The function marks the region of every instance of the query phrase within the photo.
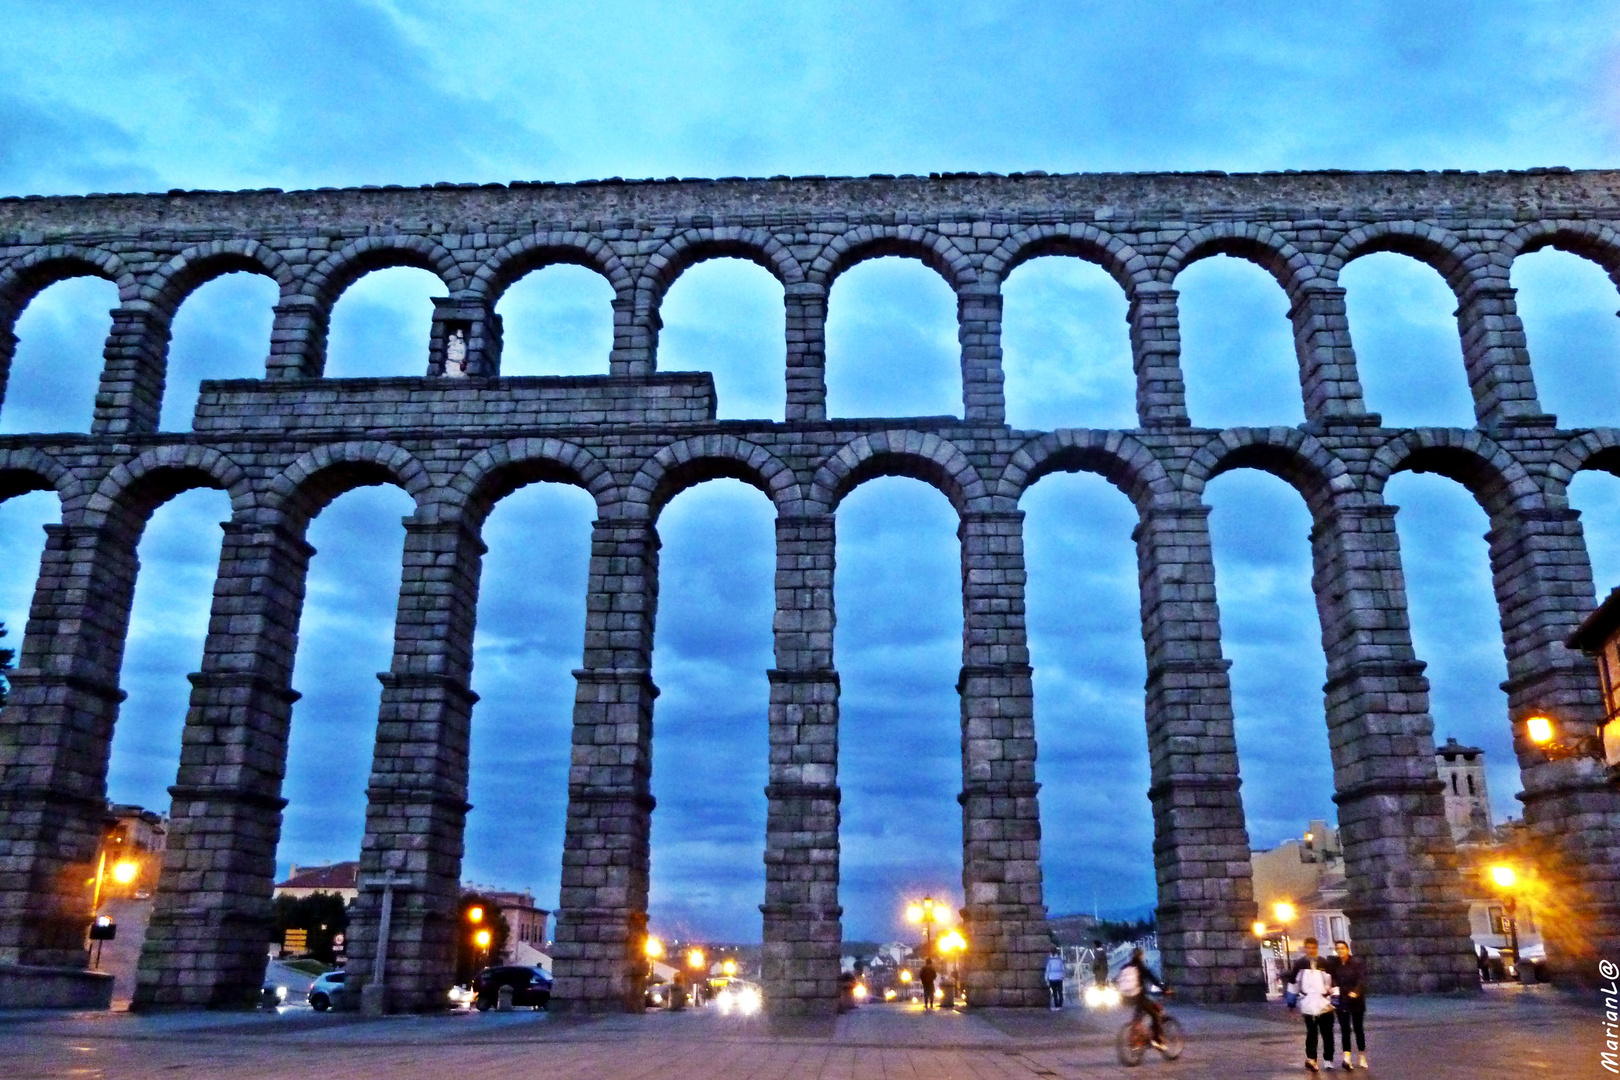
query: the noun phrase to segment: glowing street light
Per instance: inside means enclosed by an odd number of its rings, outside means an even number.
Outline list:
[[[1278,902],[1273,905],[1274,913],[1278,921],[1285,924],[1292,922],[1296,915],[1296,909],[1290,902]]]
[[[481,923],[485,916],[485,912],[484,907],[477,905],[467,908],[466,917],[469,922],[474,924]]]
[[[1252,929],[1255,936],[1263,939],[1267,933],[1267,924],[1262,921],[1257,921],[1252,924]]]
[[[687,962],[689,967],[694,970],[703,970],[706,958],[704,952],[700,949],[695,948],[690,950],[687,956]]]
[[[1520,963],[1516,913],[1516,894],[1514,890],[1518,882],[1518,874],[1513,866],[1505,864],[1495,864],[1490,867],[1489,872],[1492,883],[1504,893],[1504,912],[1508,925],[1515,972],[1521,982],[1524,981],[1524,969]]]
[[[1549,717],[1542,715],[1528,717],[1525,723],[1527,736],[1531,742],[1537,745],[1544,745],[1552,741],[1555,733],[1554,724]]]
[[[728,977],[732,977],[736,975],[737,971],[737,964],[734,959],[728,958],[723,961],[721,966],[722,974]]]
[[[1510,889],[1517,883],[1517,872],[1513,867],[1502,864],[1491,866],[1490,872],[1493,883],[1501,888]]]
[[[939,942],[939,949],[941,953],[947,955],[967,950],[967,941],[959,931],[953,930],[942,936]]]
[[[649,936],[646,940],[644,947],[645,955],[651,959],[656,959],[664,954],[665,951],[663,943],[655,937]]]
[[[487,950],[491,944],[492,938],[491,932],[487,929],[481,929],[474,934],[474,943],[481,949]]]
[[[113,868],[112,875],[115,882],[120,885],[128,885],[135,881],[139,872],[139,865],[136,861],[126,859],[116,863]]]

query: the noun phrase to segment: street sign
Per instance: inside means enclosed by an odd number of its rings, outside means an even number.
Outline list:
[[[302,952],[307,951],[308,945],[307,941],[308,931],[302,928],[290,928],[285,931],[284,940],[284,951],[291,952]]]

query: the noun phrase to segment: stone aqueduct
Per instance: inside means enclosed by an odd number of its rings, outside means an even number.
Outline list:
[[[784,1013],[832,1008],[839,952],[838,676],[833,651],[834,510],[866,478],[903,473],[937,486],[959,511],[965,621],[961,675],[963,860],[972,1001],[990,1006],[1038,1003],[1044,937],[1034,714],[1025,625],[1020,494],[1052,470],[1099,472],[1134,500],[1137,528],[1161,939],[1170,979],[1199,1001],[1257,994],[1249,856],[1202,489],[1223,469],[1259,467],[1292,483],[1313,513],[1314,581],[1327,660],[1326,713],[1356,935],[1381,990],[1410,992],[1472,985],[1468,932],[1434,761],[1424,665],[1414,654],[1387,478],[1401,469],[1441,471],[1466,485],[1486,511],[1527,824],[1567,886],[1567,918],[1546,925],[1554,958],[1573,970],[1620,950],[1620,798],[1591,759],[1550,759],[1524,737],[1522,719],[1545,709],[1577,729],[1602,715],[1595,672],[1561,643],[1594,604],[1588,553],[1565,487],[1579,469],[1620,470],[1620,429],[1564,430],[1540,409],[1508,273],[1515,256],[1550,245],[1594,259],[1620,281],[1620,172],[1011,175],[473,185],[0,200],[0,380],[9,368],[15,319],[37,291],[64,277],[97,274],[119,287],[91,433],[0,436],[0,497],[43,488],[60,496],[0,734],[0,962],[81,966],[89,902],[82,887],[97,841],[138,539],[153,508],[188,487],[223,488],[231,500],[206,645],[190,698],[163,873],[139,978],[138,1005],[241,1004],[260,984],[291,705],[291,674],[314,514],[354,485],[395,483],[411,495],[393,662],[383,681],[361,872],[401,874],[389,939],[390,1007],[432,1009],[448,985],[467,793],[472,641],[484,519],[499,498],[536,479],[576,483],[596,499],[584,650],[577,691],[555,968],[558,1002],[588,1010],[632,1003],[647,896],[658,511],[677,491],[713,476],[739,477],[767,493],[778,512],[764,918],[767,1000]],[[1140,419],[1134,430],[1013,431],[1003,421],[1000,284],[1023,260],[1056,253],[1100,263],[1127,294]],[[965,418],[836,419],[824,415],[823,330],[829,285],[857,261],[890,254],[922,259],[957,292]],[[1189,423],[1179,362],[1176,274],[1217,252],[1256,261],[1288,292],[1307,422],[1303,426],[1209,431]],[[1465,429],[1390,430],[1365,409],[1337,273],[1356,256],[1389,249],[1434,266],[1451,285],[1478,425]],[[786,422],[717,421],[710,375],[656,372],[660,298],[686,266],[719,255],[752,259],[782,282],[787,310]],[[244,270],[270,276],[281,286],[265,378],[204,383],[190,433],[157,431],[171,317],[190,292],[215,275]],[[607,376],[503,379],[497,299],[522,274],[559,261],[594,268],[614,287],[614,341]],[[323,379],[324,339],[334,300],[364,272],[395,265],[425,267],[444,281],[421,377]],[[381,900],[367,891],[357,907],[350,970],[370,971]],[[446,376],[446,341],[465,342],[468,378]]]

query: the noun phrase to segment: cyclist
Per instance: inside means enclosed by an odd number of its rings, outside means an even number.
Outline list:
[[[1149,1018],[1152,1046],[1160,1050],[1165,1049],[1162,1020],[1163,1008],[1148,995],[1149,984],[1161,990],[1167,989],[1161,979],[1145,964],[1143,949],[1137,946],[1133,951],[1130,959],[1120,972],[1115,981],[1116,988],[1133,1009],[1133,1024],[1145,1015]]]

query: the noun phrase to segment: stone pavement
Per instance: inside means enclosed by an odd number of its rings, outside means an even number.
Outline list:
[[[1249,1080],[1302,1075],[1300,1023],[1279,1006],[1173,1007],[1188,1035],[1185,1056],[1175,1064],[1151,1059],[1133,1073],[1116,1062],[1112,1039],[1123,1012],[1011,1011],[923,1014],[914,1007],[870,1005],[840,1018],[773,1030],[765,1018],[724,1017],[713,1010],[569,1022],[531,1011],[370,1020],[287,1007],[279,1013],[0,1014],[0,1072],[10,1080],[71,1076],[125,1080],[180,1076],[262,1080],[342,1075],[347,1080],[445,1080],[450,1076],[558,1080],[634,1080],[654,1077],[711,1080],[1034,1080],[1041,1077],[1074,1080],[1123,1076]],[[1600,1063],[1601,1015],[1597,1002],[1536,990],[1464,999],[1375,999],[1367,1020],[1376,1080],[1485,1080],[1544,1076],[1582,1080],[1608,1075]]]

